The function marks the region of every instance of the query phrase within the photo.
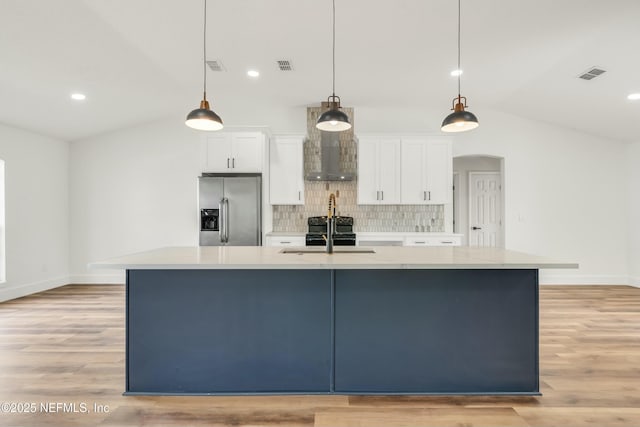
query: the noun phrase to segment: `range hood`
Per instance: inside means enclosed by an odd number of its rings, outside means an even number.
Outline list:
[[[320,131],[315,126],[318,117],[327,107],[309,107],[307,117],[308,140],[306,144],[310,146],[305,149],[305,179],[311,181],[353,181],[356,177],[356,146],[353,136],[353,127],[347,131],[337,132]],[[353,108],[342,108],[353,124]]]

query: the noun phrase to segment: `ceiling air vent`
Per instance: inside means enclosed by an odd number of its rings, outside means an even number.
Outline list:
[[[224,66],[220,60],[210,60],[205,62],[207,63],[207,64],[212,71],[221,72],[226,70]]]
[[[578,76],[581,79],[586,80],[590,80],[595,78],[601,75],[607,71],[600,68],[594,66],[582,73]]]
[[[278,67],[280,71],[293,71],[293,67],[291,61],[287,60],[277,60]]]

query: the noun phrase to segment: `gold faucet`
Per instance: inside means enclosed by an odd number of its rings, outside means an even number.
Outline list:
[[[326,236],[323,236],[326,242],[326,252],[330,254],[333,253],[333,237],[335,216],[336,206],[336,198],[334,193],[331,193],[329,197],[328,211],[327,216],[327,231]]]
[[[336,197],[334,193],[331,193],[329,197],[329,201],[327,219],[331,218],[335,216],[337,202],[336,204]]]

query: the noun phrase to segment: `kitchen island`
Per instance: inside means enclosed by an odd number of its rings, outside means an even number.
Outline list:
[[[283,248],[261,247],[187,247],[158,249],[91,264],[93,268],[126,269],[126,394],[514,394],[539,395],[538,348],[538,269],[543,268],[577,268],[575,263],[561,263],[530,255],[498,249],[459,247],[374,247],[374,253],[337,252],[359,249],[337,248],[335,254],[294,252],[282,253]]]

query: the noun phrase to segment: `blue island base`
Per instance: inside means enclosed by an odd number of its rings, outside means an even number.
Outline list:
[[[314,270],[265,269],[261,270],[127,270],[126,394],[195,394],[200,395],[287,394],[479,394],[539,395],[538,346],[538,271],[534,269],[386,270]]]

